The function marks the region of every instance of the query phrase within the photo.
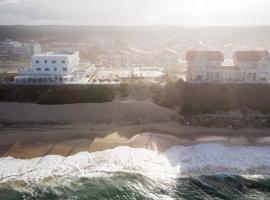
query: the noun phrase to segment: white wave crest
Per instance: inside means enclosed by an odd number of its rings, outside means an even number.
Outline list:
[[[48,155],[43,157],[26,160],[17,159],[10,157],[0,158],[0,182],[19,180],[28,181],[39,181],[45,178],[60,176],[69,176],[88,177],[95,176],[109,172],[116,172],[123,171],[142,174],[151,178],[158,179],[176,178],[182,175],[192,175],[226,173],[253,174],[270,174],[270,147],[255,147],[233,146],[226,146],[219,144],[202,144],[191,146],[175,146],[162,153],[157,152],[145,149],[125,147],[120,147],[113,149],[93,153],[83,152],[68,157]]]

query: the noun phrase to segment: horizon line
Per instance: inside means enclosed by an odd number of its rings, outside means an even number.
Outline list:
[[[144,27],[177,27],[196,28],[211,28],[230,27],[270,27],[270,24],[266,24],[256,25],[257,24],[251,25],[170,25],[162,24],[144,25],[86,25],[80,24],[82,25],[66,24],[44,24],[38,25],[32,24],[34,25],[24,24],[8,24],[10,25],[4,24],[0,24],[0,26],[19,26],[32,27],[49,26],[53,26],[78,27],[117,27],[121,27],[125,28],[125,27],[129,28]]]

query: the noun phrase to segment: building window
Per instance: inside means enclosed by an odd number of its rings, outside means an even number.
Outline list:
[[[252,80],[252,73],[249,72],[247,75],[247,78],[248,80]]]
[[[256,81],[257,76],[256,73],[253,73],[253,81]]]
[[[40,63],[39,60],[36,60],[35,63],[39,64]]]
[[[262,81],[266,81],[268,76],[268,73],[260,73],[260,80]]]
[[[67,71],[67,68],[65,67],[64,66],[63,71]]]
[[[65,60],[62,60],[62,63],[65,64]]]
[[[203,75],[197,75],[196,80],[201,81],[203,77],[201,76]]]
[[[54,67],[54,71],[57,71],[57,69],[58,68]]]
[[[41,68],[36,68],[36,71],[41,71]]]
[[[210,76],[208,75],[210,75],[208,71],[206,74],[206,80],[209,80],[210,78]]]
[[[242,74],[242,80],[246,80],[247,74],[248,73],[244,72]]]
[[[215,80],[219,80],[219,76],[220,76],[218,71],[217,73],[216,71],[215,76]]]
[[[212,71],[210,74],[210,80],[212,81],[214,76]]]
[[[44,63],[47,64],[47,60],[44,60]]]
[[[56,60],[52,60],[52,64],[56,64]]]
[[[49,71],[49,68],[45,68],[45,71]]]

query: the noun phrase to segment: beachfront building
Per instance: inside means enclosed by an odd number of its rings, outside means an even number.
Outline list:
[[[78,51],[62,51],[58,52],[49,52],[36,55],[32,56],[32,64],[31,68],[24,69],[23,68],[15,78],[15,83],[31,83],[29,84],[38,83],[81,83],[87,83],[90,76],[95,72],[95,67],[91,65],[86,65],[79,64],[80,60],[79,53]]]
[[[224,60],[224,56],[223,56],[222,52],[216,51],[197,51],[193,50],[195,51],[189,51],[186,53],[187,69],[187,80],[190,81],[200,81],[215,80],[219,80],[220,78],[219,69],[221,65]]]
[[[270,59],[268,51],[238,51],[233,54],[234,65],[238,67],[238,79],[242,81],[249,82],[267,81],[269,80],[270,70]]]
[[[198,82],[256,82],[266,82],[269,80],[270,70],[270,59],[269,55],[267,51],[238,51],[234,53],[233,58],[233,62],[230,64],[224,64],[224,57],[222,52],[216,51],[188,51],[186,55],[187,65],[187,81]]]

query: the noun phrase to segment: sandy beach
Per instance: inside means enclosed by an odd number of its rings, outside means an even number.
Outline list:
[[[176,115],[176,112],[156,105],[149,102],[143,102],[129,101],[127,102],[122,102],[98,104],[84,104],[62,105],[48,106],[31,104],[11,103],[0,103],[0,118],[1,122],[0,129],[0,155],[3,157],[11,156],[17,158],[26,159],[48,155],[58,155],[67,156],[84,151],[92,152],[110,149],[120,146],[128,146],[138,148],[145,148],[153,150],[163,151],[172,146],[179,145],[185,146],[203,143],[220,143],[228,145],[240,145],[257,146],[270,145],[270,135],[268,129],[243,129],[237,130],[222,128],[212,128],[184,126],[177,121],[170,120]]]

